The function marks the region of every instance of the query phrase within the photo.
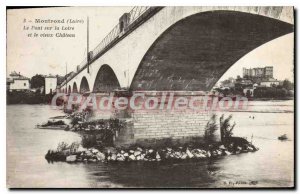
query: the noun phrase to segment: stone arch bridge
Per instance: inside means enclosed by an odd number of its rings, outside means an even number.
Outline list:
[[[294,31],[293,7],[135,7],[130,13],[126,13],[120,18],[119,23],[111,32],[89,55],[89,67],[87,67],[87,58],[82,62],[68,79],[57,88],[62,92],[103,92],[112,91],[116,89],[125,88],[132,90],[155,91],[209,91],[225,72],[239,59],[254,49],[274,39]]]
[[[254,49],[270,41],[286,34],[293,33],[294,29],[293,7],[135,7],[130,13],[126,13],[120,17],[119,23],[89,55],[89,60],[84,59],[74,72],[57,88],[62,92],[69,93],[74,92],[87,93],[85,92],[107,93],[121,88],[132,91],[180,91],[184,93],[191,91],[209,91],[228,69],[241,58]],[[198,140],[204,137],[204,130],[211,113],[196,113],[156,111],[144,113],[135,112],[130,114],[128,128],[120,131],[116,137],[115,144],[121,146],[133,144],[155,144],[170,140],[184,142]]]

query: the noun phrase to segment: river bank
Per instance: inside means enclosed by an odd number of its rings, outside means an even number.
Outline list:
[[[17,104],[50,104],[53,96],[52,94],[42,94],[39,92],[35,92],[27,90],[25,91],[11,91],[13,92],[7,91],[7,103],[8,105]]]

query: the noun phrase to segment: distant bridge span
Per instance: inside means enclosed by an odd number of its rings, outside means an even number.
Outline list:
[[[135,7],[133,11],[122,16],[120,22],[99,46],[94,49],[90,64],[88,73],[85,59],[75,73],[59,86],[61,92],[92,92],[111,91],[118,88],[129,88],[133,90],[155,90],[164,91],[168,90],[185,91],[209,91],[220,78],[232,65],[249,52],[265,43],[294,31],[293,7],[145,7],[139,8]]]

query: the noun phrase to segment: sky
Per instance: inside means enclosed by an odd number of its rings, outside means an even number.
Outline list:
[[[78,65],[82,62],[86,55],[87,35],[86,19],[89,15],[90,36],[89,34],[90,50],[94,49],[101,41],[113,28],[118,22],[120,17],[123,13],[128,12],[133,8],[131,7],[110,7],[108,10],[107,7],[70,7],[66,8],[49,8],[35,9],[13,10],[8,10],[7,17],[7,74],[14,70],[28,77],[31,77],[36,74],[56,74],[58,73],[65,74],[67,63],[68,71],[75,70],[77,65]],[[71,19],[84,20],[85,24],[78,24],[74,25],[76,34],[75,38],[31,38],[27,37],[27,32],[23,30],[24,22],[23,24],[24,19],[28,20],[41,19]],[[65,28],[70,25],[64,24]]]
[[[294,39],[294,33],[290,33],[266,43],[255,49],[243,57],[239,60],[229,69],[227,71],[219,80],[219,82],[229,78],[230,77],[236,78],[238,74],[242,76],[243,72],[242,71],[243,67],[248,68],[262,67],[269,66],[273,66],[273,75],[275,79],[281,80],[288,79],[293,82],[294,73],[293,75],[294,65],[294,50],[293,52],[294,47],[293,43]]]
[[[70,7],[66,8],[53,8],[8,10],[7,15],[7,74],[13,71],[20,72],[23,76],[31,77],[36,74],[55,74],[65,75],[67,65],[68,72],[75,70],[77,65],[79,65],[86,55],[86,19],[89,15],[90,35],[90,50],[96,47],[101,41],[113,28],[117,24],[120,17],[123,13],[131,11],[132,7],[104,7]],[[252,68],[255,67],[274,66],[274,78],[281,80],[286,79],[293,81],[293,42],[294,34],[292,33],[287,35],[280,37],[261,46],[246,55],[234,64],[222,77],[219,81],[242,74],[242,67]],[[24,19],[28,20],[41,19],[75,19],[84,20],[84,24],[74,24],[76,38],[31,38],[27,37],[28,31],[23,30],[24,25],[33,25],[28,23],[24,23]],[[58,25],[68,27],[70,24]]]

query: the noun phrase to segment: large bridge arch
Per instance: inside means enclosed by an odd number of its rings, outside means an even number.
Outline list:
[[[105,64],[99,68],[99,69],[96,75],[95,80],[93,86],[93,92],[109,92],[120,88],[120,84],[116,75],[114,71],[109,65]]]
[[[83,76],[85,76],[91,90],[93,89],[95,79],[100,67],[104,64],[109,64],[118,79],[121,87],[131,87],[131,89],[139,89],[138,85],[142,86],[141,89],[148,88],[156,88],[154,85],[160,82],[151,81],[153,78],[150,74],[156,74],[155,70],[151,69],[148,76],[140,76],[141,82],[137,82],[142,64],[142,62],[147,63],[151,65],[150,61],[144,60],[147,55],[149,60],[151,54],[151,50],[159,39],[167,40],[167,37],[163,38],[163,35],[177,23],[198,14],[205,14],[210,13],[218,15],[220,12],[225,11],[233,12],[238,14],[243,13],[249,15],[261,17],[289,25],[293,27],[294,21],[293,16],[293,7],[258,7],[210,6],[206,7],[164,7],[150,17],[141,17],[140,23],[135,27],[131,29],[126,33],[120,34],[107,48],[103,50],[101,45],[93,50],[94,56],[89,66],[89,72],[85,69],[78,71],[77,69],[74,71],[76,75],[67,82],[76,82],[79,87]],[[204,80],[200,81],[196,79],[186,80],[184,82],[183,78],[174,74],[168,78],[175,81],[169,88],[173,89],[182,88],[188,86],[184,89],[188,90],[193,86],[197,87],[199,82],[203,83],[203,86],[197,88],[200,90],[206,90],[204,86],[212,84],[218,78],[214,77],[212,80],[203,78]],[[221,48],[225,45],[220,41],[218,46],[214,42],[207,44],[207,41],[196,41],[196,43],[209,45],[214,44],[216,48]],[[170,52],[167,47],[173,46],[175,49],[177,45],[172,45],[169,40],[166,44],[166,50],[162,50],[162,55]],[[186,48],[183,52],[179,50],[180,54],[189,52],[191,48],[184,44]],[[196,26],[189,29],[196,29],[199,24],[205,27],[205,23],[196,22]],[[161,56],[157,58],[153,57],[154,63],[158,62]],[[163,84],[156,89],[165,87],[169,84]],[[67,89],[65,81],[61,86]],[[265,26],[261,25],[259,27],[266,31]],[[212,76],[217,76],[215,72],[210,72]],[[239,51],[248,50],[247,46]],[[197,55],[190,57],[191,59],[199,57]],[[207,20],[211,27],[210,17]],[[238,17],[238,20],[243,20],[243,17]],[[238,41],[232,45],[242,43]],[[208,54],[204,52],[203,57]],[[164,79],[158,76],[155,78]],[[218,33],[218,29],[213,34]],[[225,22],[223,25],[230,24]],[[212,65],[213,66],[217,66],[217,63]],[[171,32],[176,35],[175,31]],[[150,82],[148,82],[147,78],[149,78]],[[202,31],[207,31],[207,28]],[[174,64],[179,65],[178,62]]]
[[[293,32],[293,25],[276,19],[254,14],[235,11],[213,11],[198,13],[182,19],[172,25],[157,38],[143,57],[134,75],[130,88],[133,90],[190,90],[188,91],[201,90],[206,91],[211,89],[223,74],[238,60],[249,52],[265,43],[284,35]]]
[[[83,93],[90,92],[90,86],[88,81],[86,77],[84,75],[81,79],[80,86],[80,90],[79,88],[80,93]]]

